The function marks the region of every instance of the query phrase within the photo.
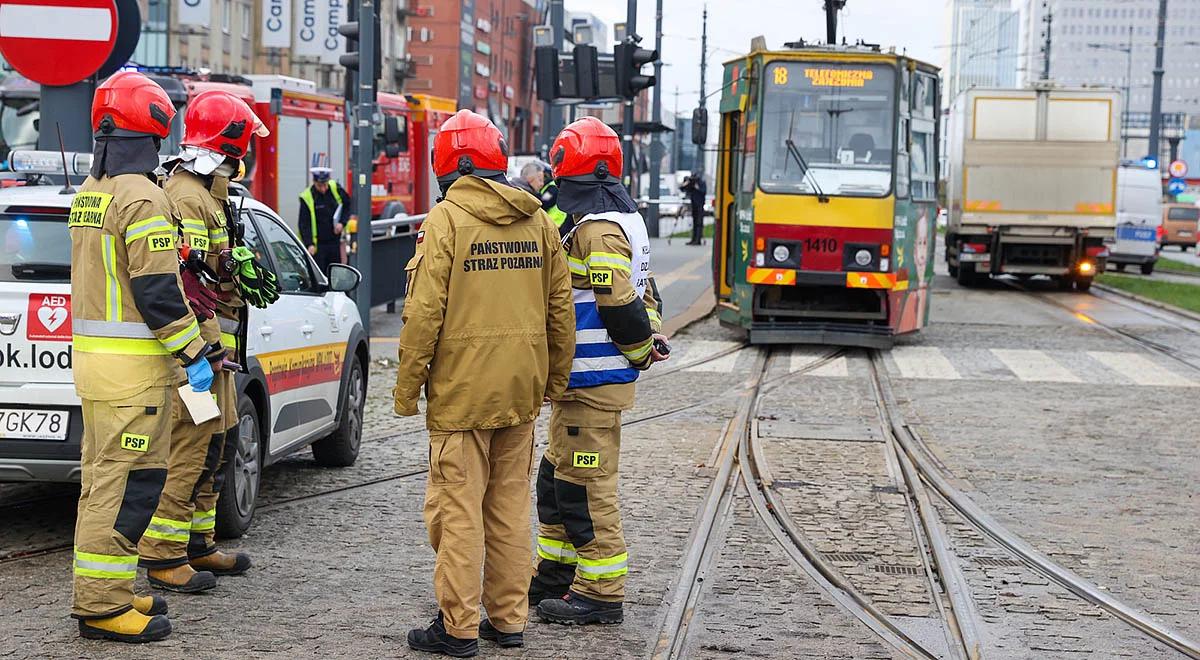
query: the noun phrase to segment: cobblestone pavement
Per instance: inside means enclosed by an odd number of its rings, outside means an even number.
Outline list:
[[[903,341],[884,361],[903,414],[975,501],[1044,553],[1169,624],[1200,637],[1200,516],[1195,515],[1200,471],[1195,430],[1189,426],[1200,391],[1200,372],[1139,347],[1029,296],[1001,288],[966,291],[940,280],[930,329]],[[253,554],[256,568],[202,596],[170,595],[176,634],[151,648],[116,647],[78,640],[69,618],[70,553],[61,550],[20,560],[22,551],[70,547],[76,487],[0,484],[0,658],[415,657],[403,643],[406,630],[433,617],[432,559],[421,518],[427,446],[422,417],[394,418],[390,392],[394,369],[385,346],[372,359],[363,449],[355,466],[337,470],[319,468],[305,451],[265,471],[258,515],[250,534],[227,545]],[[865,352],[851,351],[809,374],[793,373],[828,350],[777,348],[756,427],[788,514],[851,581],[922,641],[942,637],[911,523],[874,411]],[[640,385],[638,405],[624,416],[621,489],[632,566],[625,625],[567,630],[531,621],[525,650],[501,650],[484,642],[483,655],[540,658],[644,658],[652,647],[699,509],[715,474],[715,446],[736,404],[733,395],[749,374],[754,351],[737,350],[685,370],[654,372]],[[779,547],[738,490],[706,577],[687,646],[687,657],[888,658],[894,653],[820,591]],[[980,616],[985,647],[992,658],[1171,657],[1164,648],[1013,561],[937,502]],[[1099,297],[1051,294],[1095,318],[1199,358],[1200,339],[1177,326]],[[735,350],[740,337],[709,319],[675,338],[674,367]],[[545,449],[545,413],[536,428],[538,451]]]

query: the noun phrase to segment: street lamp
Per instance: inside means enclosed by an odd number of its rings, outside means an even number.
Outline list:
[[[1088,47],[1093,49],[1108,50],[1125,53],[1127,61],[1127,69],[1125,78],[1123,108],[1121,123],[1122,159],[1127,158],[1127,147],[1128,143],[1127,132],[1127,125],[1130,103],[1130,90],[1131,80],[1134,26],[1130,25],[1128,29],[1128,42],[1125,46],[1097,43],[1087,43]]]

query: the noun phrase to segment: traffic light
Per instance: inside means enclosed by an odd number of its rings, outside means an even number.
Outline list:
[[[590,45],[576,45],[573,50],[573,58],[575,86],[572,96],[583,99],[593,99],[599,96],[600,90],[599,61],[597,48]]]
[[[644,65],[656,61],[659,57],[659,51],[639,48],[633,43],[618,44],[614,49],[614,54],[616,74],[617,92],[627,98],[635,98],[641,90],[648,88],[656,84],[656,78],[652,75],[642,75],[641,70]]]
[[[360,73],[360,57],[358,51],[358,41],[360,29],[358,20],[339,25],[337,29],[339,34],[346,38],[346,54],[339,56],[339,63],[348,70]],[[378,81],[382,76],[382,58],[380,21],[376,20],[374,24],[374,75],[373,80]]]
[[[535,67],[536,95],[539,100],[546,101],[552,101],[559,97],[559,62],[558,51],[555,46],[539,46],[535,49]]]

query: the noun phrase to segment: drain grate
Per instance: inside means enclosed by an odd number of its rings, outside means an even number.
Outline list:
[[[1019,567],[1023,565],[1021,561],[1010,558],[1008,558],[975,557],[972,561],[978,565],[990,567]]]
[[[893,565],[879,565],[874,567],[877,572],[893,575],[911,575],[915,576],[924,575],[924,570],[920,567]]]
[[[822,553],[822,556],[829,561],[840,562],[866,562],[872,560],[872,555],[863,553],[849,552],[841,553]]]

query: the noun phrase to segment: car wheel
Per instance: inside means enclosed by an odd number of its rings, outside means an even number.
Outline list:
[[[1116,264],[1116,270],[1119,272],[1125,272],[1126,268],[1126,264],[1124,263],[1120,263]]]
[[[256,508],[256,500],[259,489],[262,465],[261,434],[258,412],[250,398],[243,394],[239,398],[236,452],[226,461],[224,486],[218,503],[216,521],[216,533],[223,538],[239,538],[250,528]]]
[[[313,457],[319,465],[329,467],[344,467],[353,465],[357,458],[360,448],[363,426],[363,411],[365,403],[365,377],[359,357],[355,355],[351,365],[344,404],[342,419],[337,429],[330,435],[312,444]]]
[[[1154,262],[1141,263],[1140,270],[1143,275],[1150,275],[1153,273],[1155,264]]]

